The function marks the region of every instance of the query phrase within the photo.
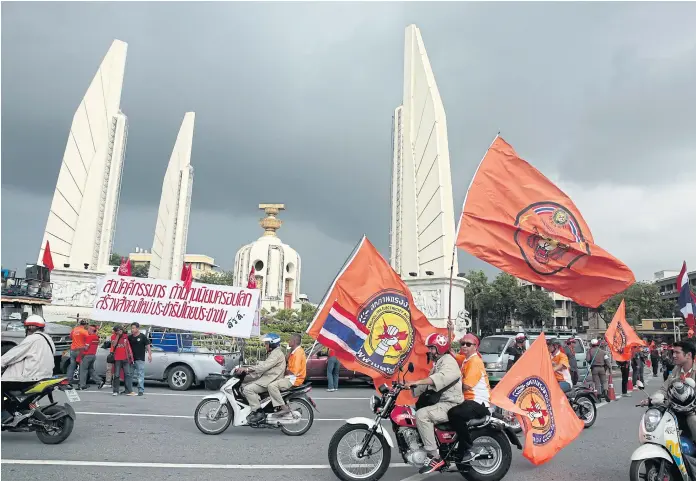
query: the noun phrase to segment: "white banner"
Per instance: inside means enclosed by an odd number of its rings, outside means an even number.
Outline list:
[[[254,319],[251,335],[256,337],[260,336],[260,322],[261,300],[259,295],[258,305],[256,313]]]
[[[182,281],[142,278],[113,275],[107,275],[97,280],[97,294],[92,312],[92,319],[122,323],[138,322],[142,324],[199,332],[221,334],[234,337],[249,338],[258,312],[260,290],[229,286],[193,283],[188,293]]]

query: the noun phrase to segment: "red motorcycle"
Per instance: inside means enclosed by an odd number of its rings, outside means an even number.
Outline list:
[[[330,466],[337,477],[343,481],[377,481],[384,475],[390,464],[392,448],[397,447],[405,462],[416,467],[422,466],[427,456],[416,426],[415,407],[396,405],[395,399],[405,387],[405,374],[400,380],[393,381],[390,389],[386,383],[379,387],[380,396],[372,396],[369,406],[376,415],[374,419],[359,417],[349,419],[332,437],[328,452]],[[513,428],[503,420],[490,416],[484,418],[471,420],[468,424],[473,444],[474,459],[465,463],[458,462],[455,458],[458,442],[458,437],[452,426],[447,423],[435,425],[435,431],[439,452],[445,464],[441,472],[458,472],[468,481],[500,481],[510,469],[512,454],[511,443],[522,449],[521,444]],[[387,419],[391,421],[392,430],[396,438],[396,445],[381,422]],[[413,364],[409,362],[408,371],[413,372]]]

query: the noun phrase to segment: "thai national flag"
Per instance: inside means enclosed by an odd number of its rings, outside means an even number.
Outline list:
[[[696,297],[691,291],[687,272],[686,263],[685,261],[677,280],[677,288],[679,292],[678,303],[679,309],[683,316],[686,324],[689,328],[693,329],[696,324],[696,320],[695,316],[696,312]]]
[[[358,322],[355,316],[335,302],[332,306],[324,323],[320,331],[317,339],[322,345],[335,350],[338,356],[341,357],[341,355],[354,357],[361,348],[365,340],[369,334],[369,330],[365,326]]]

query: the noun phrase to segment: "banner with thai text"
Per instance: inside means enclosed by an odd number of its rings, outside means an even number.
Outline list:
[[[124,323],[138,322],[142,324],[199,332],[221,334],[228,336],[247,338],[251,336],[254,320],[258,313],[260,290],[230,286],[193,283],[187,292],[182,281],[129,277],[114,275],[107,275],[97,280],[97,294],[92,312],[92,319],[97,320]]]

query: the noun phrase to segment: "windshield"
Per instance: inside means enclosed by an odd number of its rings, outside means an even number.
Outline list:
[[[507,344],[509,338],[503,337],[487,337],[482,339],[479,349],[480,354],[501,354],[503,350]]]

